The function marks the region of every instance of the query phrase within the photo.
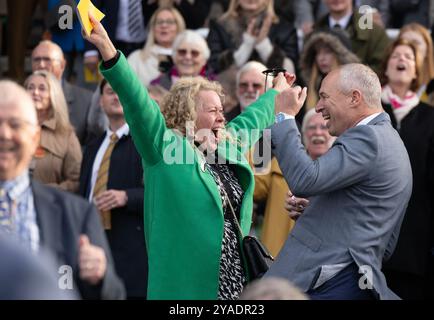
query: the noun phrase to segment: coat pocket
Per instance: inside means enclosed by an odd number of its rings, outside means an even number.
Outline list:
[[[312,251],[317,252],[320,248],[322,244],[322,240],[314,234],[302,226],[296,224],[296,225],[291,232],[291,235],[301,243],[312,250]]]

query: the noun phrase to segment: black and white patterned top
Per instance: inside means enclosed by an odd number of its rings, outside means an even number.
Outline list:
[[[245,281],[245,276],[240,253],[240,245],[238,235],[238,230],[235,224],[232,213],[223,189],[225,190],[230,200],[238,220],[239,219],[241,204],[244,192],[241,187],[231,165],[225,164],[210,164],[206,163],[206,167],[213,177],[218,187],[222,201],[224,214],[224,233],[222,241],[222,251],[220,263],[218,300],[234,300],[238,298],[243,288]]]

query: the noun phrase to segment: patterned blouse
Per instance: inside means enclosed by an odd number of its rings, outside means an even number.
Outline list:
[[[244,192],[241,187],[231,165],[223,164],[212,164],[206,163],[206,167],[213,177],[218,187],[222,201],[224,214],[224,233],[222,241],[222,251],[220,263],[219,280],[219,285],[218,300],[234,300],[238,298],[243,288],[245,281],[245,276],[242,261],[240,255],[240,245],[238,235],[238,230],[235,224],[232,212],[225,195],[226,191],[238,220]]]

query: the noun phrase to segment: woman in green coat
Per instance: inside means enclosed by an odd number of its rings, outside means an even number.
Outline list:
[[[275,86],[226,126],[221,102],[222,90],[219,84],[197,77],[178,80],[162,104],[163,116],[158,105],[149,96],[129,66],[123,54],[117,51],[99,22],[90,17],[94,27],[90,36],[85,38],[98,48],[104,61],[99,68],[119,97],[136,146],[143,160],[145,187],[145,233],[148,250],[149,271],[148,278],[148,299],[237,299],[247,278],[241,261],[239,236],[233,222],[232,205],[244,235],[250,230],[254,184],[253,174],[244,154],[259,137],[262,130],[274,122],[274,100],[277,93],[291,86],[295,79],[294,75],[280,74],[275,80]]]

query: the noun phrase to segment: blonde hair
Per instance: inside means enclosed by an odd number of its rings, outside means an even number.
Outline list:
[[[153,29],[155,25],[158,14],[163,11],[167,11],[171,12],[175,19],[177,27],[177,35],[185,30],[185,23],[184,19],[180,13],[176,8],[169,6],[161,6],[154,12],[149,21],[148,26],[149,30],[147,40],[143,48],[140,52],[140,58],[144,61],[148,59],[151,54],[152,46],[156,45],[154,33]]]
[[[239,4],[239,0],[231,0],[227,11],[223,14],[222,19],[225,19],[229,17],[236,18],[238,17],[241,10],[242,10]],[[268,14],[271,14],[273,23],[278,23],[279,19],[275,12],[274,7],[274,0],[268,0],[268,3],[265,8]],[[264,9],[262,8],[259,12],[255,13],[258,14]]]
[[[419,33],[425,41],[427,48],[426,56],[420,58],[424,58],[424,61],[419,61],[421,62],[417,64],[421,64],[425,67],[421,71],[421,79],[422,83],[426,85],[434,76],[434,56],[433,43],[429,31],[423,26],[417,23],[410,23],[406,25],[401,28],[399,33],[398,38],[401,38],[404,33],[409,31],[413,31]]]
[[[60,132],[67,132],[73,130],[72,126],[69,119],[67,103],[61,86],[59,81],[55,77],[54,75],[47,71],[43,70],[39,70],[34,72],[25,80],[24,87],[27,89],[29,82],[32,77],[37,76],[43,77],[46,81],[49,89],[50,99],[51,117],[55,119],[56,125],[55,131]]]
[[[167,127],[178,130],[184,135],[186,135],[186,130],[187,122],[195,122],[197,118],[198,94],[201,91],[205,91],[209,90],[217,93],[221,99],[224,97],[222,87],[218,82],[210,81],[202,77],[182,77],[174,84],[168,94],[164,98],[161,107],[162,113],[166,121]]]

